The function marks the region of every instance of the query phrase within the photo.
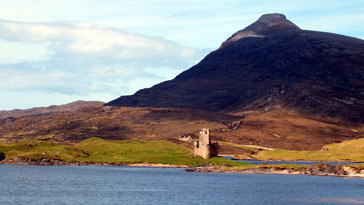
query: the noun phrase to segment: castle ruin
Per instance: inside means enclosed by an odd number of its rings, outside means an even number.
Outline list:
[[[204,158],[204,159],[208,159],[214,156],[217,156],[218,152],[218,144],[217,142],[211,143],[209,129],[203,129],[199,134],[199,139],[195,141],[194,142],[194,156],[200,156]]]

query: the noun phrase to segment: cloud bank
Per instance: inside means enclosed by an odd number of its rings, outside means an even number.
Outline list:
[[[331,32],[362,38],[364,34],[362,23],[364,19],[363,0],[344,1],[340,0],[303,0],[299,1],[283,0],[274,1],[268,0],[228,0],[224,1],[198,0],[171,1],[165,0],[147,0],[125,1],[105,0],[101,1],[87,0],[40,0],[36,1],[22,0],[2,0],[0,12],[0,98],[5,100],[0,101],[0,109],[27,108],[36,106],[65,103],[79,99],[109,101],[121,95],[131,94],[141,88],[149,87],[164,80],[170,79],[198,62],[204,55],[220,46],[222,42],[237,31],[247,26],[265,13],[283,13],[293,22],[303,29]]]
[[[45,45],[39,49],[44,49],[42,58],[31,61],[21,61],[13,63],[0,63],[0,79],[8,79],[0,83],[0,89],[10,91],[30,91],[34,90],[48,92],[53,92],[74,95],[87,95],[97,92],[111,93],[116,95],[127,94],[134,90],[128,86],[131,81],[145,78],[160,81],[164,78],[165,70],[173,70],[180,71],[195,62],[201,55],[200,50],[190,47],[182,46],[177,43],[158,37],[153,37],[88,23],[76,22],[66,22],[32,23],[0,20],[0,40],[20,43],[19,46],[24,48],[36,45]]]

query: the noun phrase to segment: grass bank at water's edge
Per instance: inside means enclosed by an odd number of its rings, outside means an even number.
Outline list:
[[[156,141],[126,140],[122,141],[110,140],[105,140],[98,138],[90,138],[76,144],[68,145],[48,141],[30,140],[21,140],[17,142],[5,143],[0,143],[0,153],[5,153],[6,157],[4,163],[11,163],[14,158],[29,160],[35,160],[49,159],[72,163],[101,164],[113,164],[117,165],[138,164],[159,164],[195,167],[199,166],[208,167],[205,171],[222,172],[241,172],[248,169],[256,169],[259,171],[269,170],[272,172],[285,170],[292,172],[309,169],[309,166],[289,164],[271,165],[254,165],[243,162],[229,160],[219,157],[214,157],[210,159],[205,159],[193,156],[192,150],[174,143],[165,141]],[[335,144],[331,144],[323,147],[322,151],[294,151],[274,149],[264,149],[253,147],[255,149],[260,149],[261,151],[257,152],[259,159],[270,160],[274,159],[287,160],[309,160],[336,161],[342,159],[348,159],[362,161],[363,158],[361,148],[363,147],[364,139],[358,139]],[[364,164],[351,166],[351,169],[364,170]]]
[[[59,160],[67,162],[110,163],[115,164],[129,164],[142,163],[163,164],[176,165],[199,166],[207,164],[214,165],[239,166],[239,167],[250,166],[248,163],[231,161],[220,157],[215,157],[206,160],[199,157],[194,157],[191,150],[182,146],[170,142],[162,141],[151,141],[129,140],[122,141],[106,140],[98,138],[90,138],[73,145],[65,145],[52,142],[32,140],[21,140],[16,143],[0,143],[0,152],[4,152],[6,156],[6,160],[17,158],[36,160],[43,159],[50,159]]]

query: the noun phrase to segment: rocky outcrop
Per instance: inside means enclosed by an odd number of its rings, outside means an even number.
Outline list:
[[[288,20],[286,19],[285,15],[276,13],[274,14],[266,14],[262,16],[255,22],[249,26],[242,30],[236,33],[224,42],[220,48],[220,49],[229,45],[235,42],[244,38],[248,38],[251,37],[256,38],[258,37],[263,38],[267,35],[277,32],[287,31],[292,30],[300,30],[300,28]]]
[[[91,165],[95,163],[81,162],[69,162],[59,159],[39,158],[41,159],[32,159],[20,157],[16,157],[12,159],[7,159],[1,162],[1,164],[10,164],[29,165],[53,165],[57,166],[72,165]]]
[[[98,166],[129,166],[150,167],[162,167],[181,168],[185,168],[188,166],[184,165],[163,164],[147,163],[131,163],[133,164],[126,163],[122,163],[100,162],[76,162],[78,161],[70,162],[59,159],[42,158],[38,159],[32,159],[21,157],[16,157],[12,159],[7,159],[3,161],[0,162],[0,164],[7,164],[28,165],[34,165],[55,166],[91,166],[89,165]]]
[[[335,166],[327,164],[316,164],[308,168],[300,170],[302,173],[311,175],[330,176],[351,176],[356,177],[354,176],[360,177],[364,177],[364,167],[351,166],[347,165],[342,165],[340,164]]]
[[[227,173],[248,173],[271,174],[286,174],[305,175],[328,176],[351,177],[364,177],[364,166],[358,166],[342,165],[340,164],[335,166],[323,163],[319,164],[315,164],[311,166],[292,167],[288,167],[271,165],[261,165],[254,168],[242,169],[231,169],[228,167],[216,167],[218,166],[210,167],[207,166],[203,167],[199,167],[191,168],[185,171],[192,172],[204,172]]]

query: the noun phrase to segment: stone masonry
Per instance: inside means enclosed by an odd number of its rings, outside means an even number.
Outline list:
[[[203,129],[199,134],[199,139],[195,141],[194,142],[194,156],[200,156],[204,158],[204,159],[208,159],[214,156],[217,156],[218,152],[218,143],[216,142],[212,143],[210,139],[209,130],[210,129]]]

